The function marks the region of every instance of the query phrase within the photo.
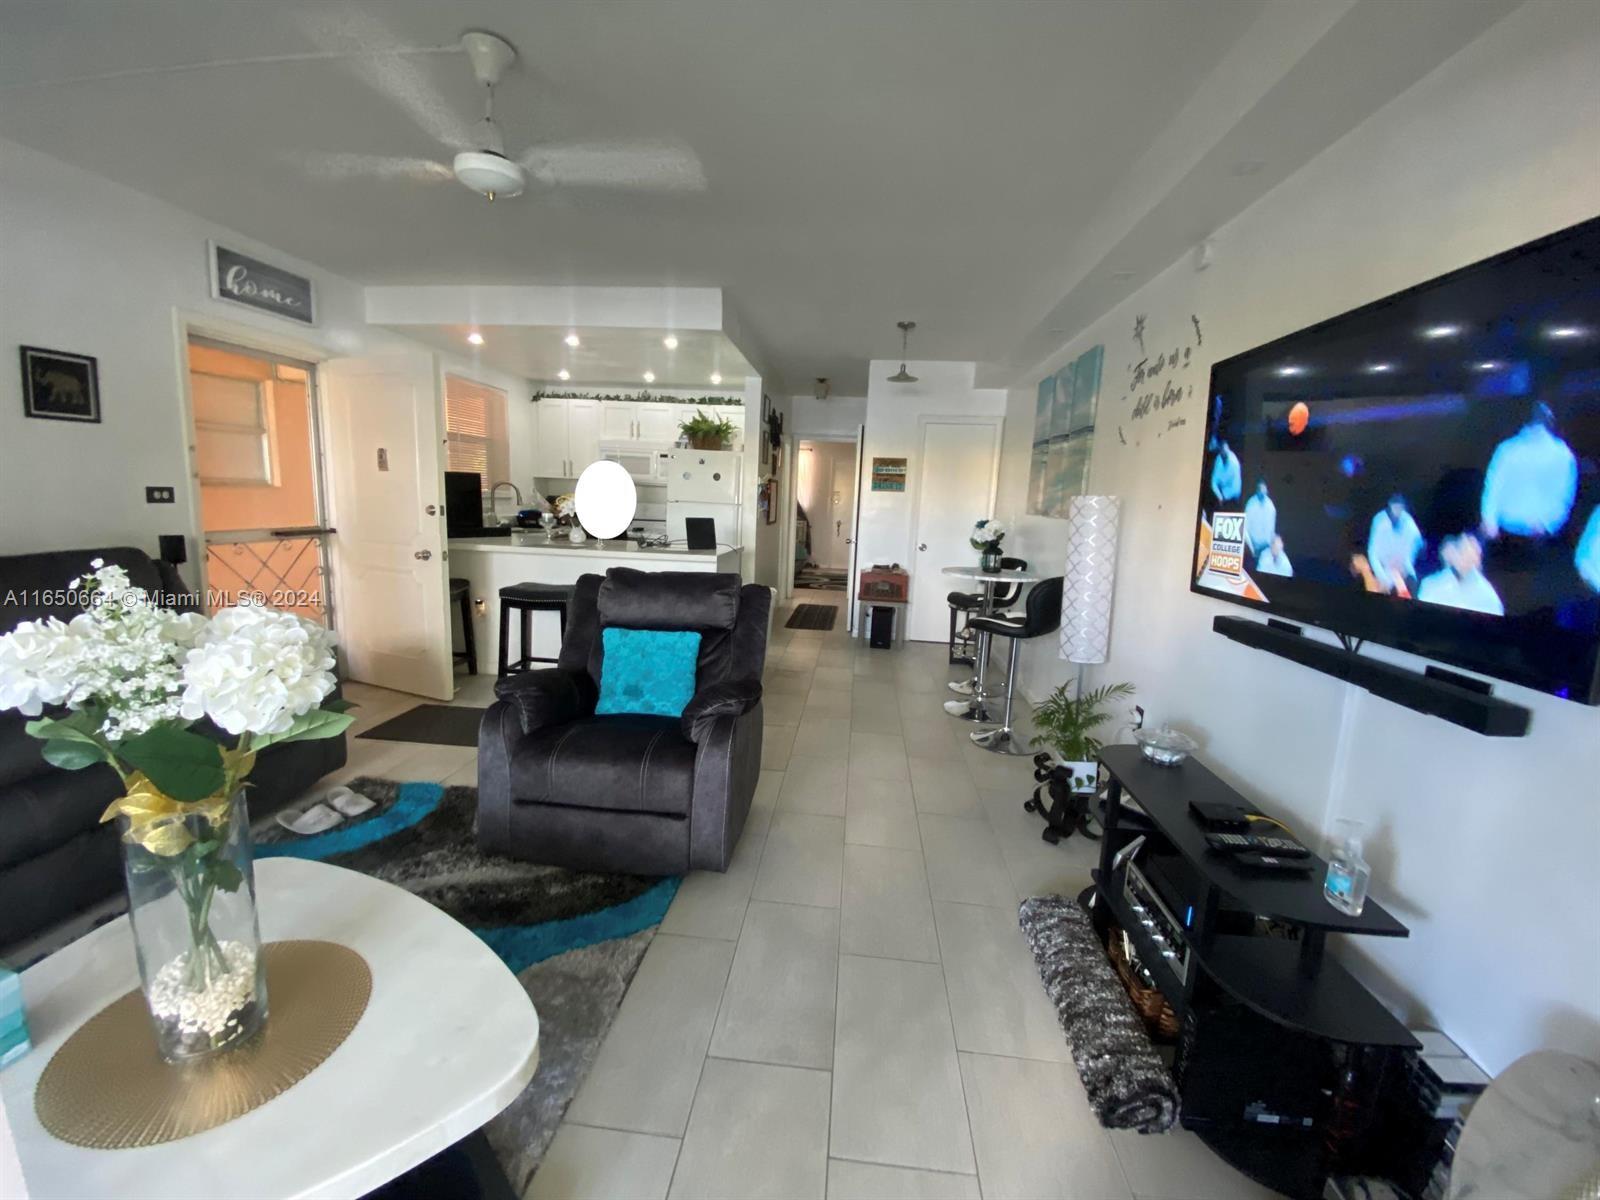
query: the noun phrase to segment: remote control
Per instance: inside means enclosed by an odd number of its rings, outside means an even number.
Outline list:
[[[1212,849],[1227,854],[1262,854],[1286,858],[1308,858],[1311,852],[1298,842],[1288,838],[1251,834],[1227,833],[1211,833],[1206,836],[1207,845]]]
[[[1257,852],[1243,852],[1234,855],[1232,862],[1244,867],[1269,871],[1305,873],[1311,869],[1311,864],[1303,857],[1293,858],[1283,857]]]

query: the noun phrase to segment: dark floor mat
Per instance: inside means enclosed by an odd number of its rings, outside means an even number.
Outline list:
[[[838,615],[838,609],[832,605],[799,604],[787,621],[785,627],[792,629],[815,630],[827,631],[833,629]]]
[[[421,704],[359,735],[363,738],[457,746],[476,746],[479,725],[485,711],[483,707]]]

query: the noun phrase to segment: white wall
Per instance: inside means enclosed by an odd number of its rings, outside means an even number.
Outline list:
[[[791,416],[784,432],[799,437],[815,437],[854,438],[866,417],[867,401],[865,397],[830,396],[827,400],[818,400],[811,394],[797,394],[789,398]]]
[[[1510,741],[1485,738],[1385,702],[1287,662],[1231,643],[1209,631],[1213,615],[1238,610],[1189,594],[1187,583],[1210,362],[1591,216],[1600,205],[1600,7],[1534,0],[1375,115],[1216,234],[1216,265],[1197,274],[1186,257],[1075,338],[1029,376],[1034,380],[1098,342],[1107,349],[1090,489],[1125,498],[1112,657],[1096,678],[1134,681],[1150,716],[1196,731],[1208,763],[1315,842],[1337,814],[1367,821],[1374,895],[1412,928],[1409,940],[1349,939],[1341,952],[1366,958],[1361,974],[1405,1015],[1443,1027],[1491,1073],[1536,1046],[1556,1046],[1600,1058],[1600,938],[1594,933],[1594,858],[1600,843],[1600,712],[1502,683],[1496,691],[1535,711],[1531,736]],[[1011,392],[1001,512],[1023,511],[1034,404],[1032,383]],[[1149,352],[1189,348],[1191,362],[1150,388],[1130,388],[1134,324],[1142,314]],[[1012,543],[1034,563],[1060,569],[1064,523],[1028,517]],[[1031,647],[1023,676],[1034,697],[1068,677],[1052,643]],[[1139,393],[1180,387],[1183,399],[1139,421],[1131,416]],[[1399,661],[1407,657],[1371,646],[1366,652]],[[1195,345],[1192,317],[1199,317],[1204,343]]]
[[[920,570],[938,571],[948,563],[921,563],[914,548],[912,504],[919,465],[918,422],[920,417],[942,415],[1005,417],[1007,397],[1002,389],[976,389],[974,363],[921,361],[908,364],[910,373],[918,377],[918,383],[890,384],[886,378],[897,371],[901,363],[875,360],[869,363],[870,376],[863,450],[864,473],[869,473],[873,457],[903,457],[907,459],[907,492],[872,491],[869,483],[860,496],[860,550],[858,568],[877,563],[899,562],[913,572]],[[972,497],[973,521],[985,515],[987,497]]]
[[[311,357],[367,353],[417,343],[368,326],[360,287],[165,203],[11,142],[0,141],[0,327],[13,355],[19,342],[97,357],[103,421],[92,425],[24,418],[18,371],[0,369],[0,553],[126,544],[155,553],[158,533],[193,533],[199,501],[187,472],[180,327],[185,318],[250,337],[295,341]],[[209,297],[205,243],[209,237],[304,274],[315,280],[318,325],[307,328]],[[443,355],[442,365],[455,374],[505,389],[514,413],[527,382],[480,368],[468,358]],[[145,505],[144,486],[173,485],[178,501],[171,505]]]

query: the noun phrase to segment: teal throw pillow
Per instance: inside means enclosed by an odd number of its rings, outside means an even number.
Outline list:
[[[602,630],[603,658],[597,714],[643,714],[679,717],[694,694],[701,634],[697,632],[655,631],[609,627]]]

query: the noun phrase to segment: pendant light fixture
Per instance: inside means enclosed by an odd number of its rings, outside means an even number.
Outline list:
[[[918,381],[918,377],[910,374],[907,368],[907,352],[909,333],[916,327],[916,323],[912,321],[901,321],[896,324],[902,333],[902,361],[899,371],[895,374],[888,377],[888,382],[905,383],[913,383]]]

